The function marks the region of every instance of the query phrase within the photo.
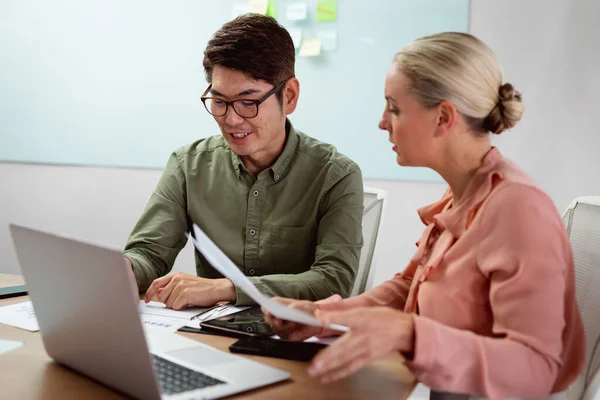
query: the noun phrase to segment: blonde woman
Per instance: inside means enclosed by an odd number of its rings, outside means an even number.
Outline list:
[[[341,379],[376,359],[393,352],[401,352],[418,380],[431,388],[434,394],[454,393],[498,399],[512,397],[533,398],[564,397],[564,392],[581,371],[584,360],[584,331],[575,296],[573,255],[561,218],[549,196],[528,176],[490,144],[490,133],[498,134],[514,126],[522,116],[524,108],[519,94],[510,83],[505,83],[496,57],[488,47],[472,35],[460,33],[442,33],[416,40],[397,54],[385,80],[386,105],[378,127],[387,132],[399,165],[428,167],[439,173],[450,186],[441,200],[417,211],[426,227],[415,254],[404,271],[374,289],[356,297],[343,300],[337,296],[318,303],[280,299],[294,307],[314,312],[323,322],[347,325],[351,330],[313,359],[308,373],[326,382]],[[282,321],[267,315],[271,325],[283,336],[291,340],[300,340],[315,334],[325,336],[336,333]]]

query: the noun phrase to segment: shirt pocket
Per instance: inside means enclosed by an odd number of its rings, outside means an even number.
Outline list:
[[[259,240],[259,261],[262,274],[272,274],[279,273],[294,274],[303,272],[309,270],[314,261],[315,256],[316,238],[316,227],[310,226],[293,227],[267,226],[263,225]]]

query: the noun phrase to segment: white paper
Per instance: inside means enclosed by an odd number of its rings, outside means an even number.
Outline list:
[[[158,316],[146,314],[141,314],[141,319],[144,329],[151,331],[176,332],[178,329],[186,324],[186,320],[179,318],[171,318],[163,316]]]
[[[279,318],[312,326],[322,326],[320,321],[310,314],[299,310],[290,308],[282,304],[272,300],[260,292],[244,274],[240,270],[212,241],[198,226],[194,224],[194,228],[195,238],[192,238],[195,247],[202,253],[212,266],[225,276],[231,280],[254,301],[267,309],[270,313]],[[335,324],[331,324],[326,327],[344,332],[349,330],[347,327]]]
[[[289,28],[288,31],[293,41],[295,49],[296,49],[300,48],[302,40],[302,29],[298,28]]]
[[[323,51],[334,51],[337,47],[337,31],[332,29],[324,30],[317,31],[316,37],[321,40],[322,48]]]
[[[8,340],[4,340],[0,339],[0,354],[6,353],[22,346],[24,342]]]
[[[250,307],[239,307],[227,304],[223,309],[220,309],[213,312],[208,311],[213,307],[189,307],[183,310],[175,310],[167,308],[165,304],[160,302],[152,301],[146,304],[144,300],[140,300],[139,306],[139,310],[142,316],[142,322],[145,316],[151,316],[153,322],[163,322],[166,324],[172,324],[174,319],[182,322],[178,328],[184,325],[198,327],[199,322],[203,322],[242,311]],[[191,319],[204,312],[206,313],[199,316],[193,320]]]
[[[27,301],[2,307],[0,307],[0,323],[2,323],[31,331],[39,331],[39,327],[31,301]]]
[[[308,6],[306,2],[298,2],[300,3],[295,3],[287,6],[285,11],[287,20],[293,21],[304,20],[307,18]]]

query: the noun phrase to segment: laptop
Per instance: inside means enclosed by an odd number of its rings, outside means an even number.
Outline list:
[[[130,396],[141,399],[207,399],[218,398],[289,379],[289,373],[217,349],[174,333],[144,331],[138,309],[139,300],[132,290],[132,284],[122,252],[16,225],[10,225],[10,230],[20,265],[38,321],[43,342],[49,356],[59,363]]]

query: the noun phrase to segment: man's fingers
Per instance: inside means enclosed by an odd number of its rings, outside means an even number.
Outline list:
[[[165,286],[171,281],[172,275],[168,275],[154,280],[151,284],[146,292],[146,298],[145,296],[146,302],[147,302],[151,301],[153,297],[157,294],[158,290],[159,289]]]
[[[175,310],[180,310],[186,308],[189,302],[187,294],[187,289],[183,288],[185,289],[180,290],[177,294],[173,294],[170,296],[172,300],[171,304],[171,308]]]

